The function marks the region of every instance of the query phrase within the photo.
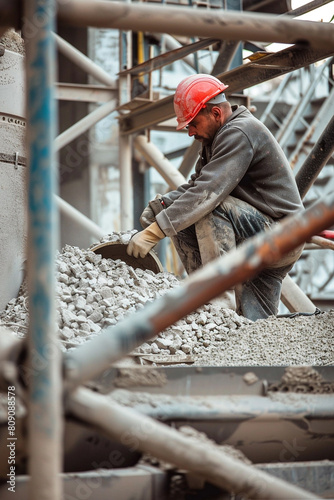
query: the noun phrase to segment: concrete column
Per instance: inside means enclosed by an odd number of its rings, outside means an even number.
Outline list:
[[[4,55],[0,57],[0,67],[2,79],[0,98],[0,188],[1,192],[0,201],[0,228],[1,232],[0,245],[0,310],[4,309],[9,301],[17,295],[23,280],[26,256],[27,223],[26,218],[26,195],[25,182],[27,165],[26,161],[25,128],[26,130],[24,103],[24,62],[22,54],[6,49]]]

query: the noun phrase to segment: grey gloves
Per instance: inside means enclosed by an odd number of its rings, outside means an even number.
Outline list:
[[[147,206],[142,213],[139,220],[142,227],[146,228],[154,222],[155,222],[155,216],[159,213],[164,209],[164,203],[162,199],[162,195],[158,193],[154,199],[154,200],[150,201]]]

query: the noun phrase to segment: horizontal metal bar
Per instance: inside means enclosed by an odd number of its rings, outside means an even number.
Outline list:
[[[109,87],[105,87],[94,85],[75,84],[65,83],[56,83],[56,98],[60,100],[70,101],[91,102],[97,103],[102,102],[107,102],[113,99],[117,99],[117,91],[113,88]]]
[[[145,414],[163,421],[172,420],[181,420],[185,418],[190,420],[219,421],[232,420],[238,422],[255,419],[259,422],[287,419],[298,422],[307,419],[332,419],[334,424],[333,405],[333,394],[314,394],[289,392],[288,398],[286,392],[282,393],[275,392],[274,397],[265,397],[258,395],[235,395],[216,395],[204,397],[197,397],[169,396],[168,402],[164,403],[163,394],[160,402],[158,394],[152,395],[152,400],[156,399],[156,407],[148,405]],[[185,398],[180,406],[180,397]],[[204,400],[206,404],[202,405]]]
[[[271,265],[284,255],[334,223],[334,192],[302,213],[287,218],[270,232],[262,233],[244,243],[236,249],[208,264],[183,281],[183,284],[169,292],[159,299],[113,327],[105,329],[100,335],[68,354],[65,359],[65,372],[68,385],[75,386],[93,378],[109,367],[111,363],[123,357],[136,347],[196,309],[237,284],[253,277],[262,269]]]
[[[210,10],[194,9],[190,7],[174,7],[163,5],[155,5],[144,3],[128,3],[99,1],[83,2],[79,0],[69,0],[65,2],[58,1],[58,21],[78,26],[90,26],[123,30],[160,32],[183,36],[195,36],[213,38],[224,40],[252,40],[293,44],[301,42],[323,50],[330,48],[334,49],[334,26],[330,23],[323,23],[297,20],[282,16],[278,19],[275,15],[244,12],[220,9]]]

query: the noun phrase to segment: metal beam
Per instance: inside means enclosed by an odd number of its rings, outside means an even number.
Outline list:
[[[95,85],[74,84],[68,83],[56,83],[56,98],[60,100],[70,101],[89,102],[97,103],[108,102],[113,99],[117,99],[117,91],[110,87],[106,87]]]
[[[172,63],[177,60],[182,59],[189,55],[199,50],[205,49],[219,41],[220,40],[214,39],[205,39],[194,43],[185,45],[178,48],[162,54],[158,56],[148,60],[143,63],[119,73],[121,75],[129,74],[134,75],[138,75],[149,72],[154,71]]]
[[[306,159],[296,175],[296,181],[301,197],[304,198],[308,191],[315,181],[319,174],[330,158],[334,151],[334,144],[333,140],[334,134],[334,117],[332,117],[319,138],[319,139]]]
[[[227,95],[231,93],[238,92],[263,82],[290,72],[331,56],[334,54],[334,50],[330,49],[321,51],[317,51],[300,46],[292,46],[276,53],[265,56],[257,61],[253,61],[216,76],[225,83],[229,85]],[[175,116],[173,105],[173,96],[169,96],[159,101],[142,107],[124,116],[120,117],[120,129],[123,134],[131,133],[142,130],[151,126],[169,119]]]
[[[165,51],[169,51],[181,48],[183,45],[172,36],[166,33],[163,34],[153,33],[152,36],[157,40],[161,42],[161,46],[163,47]],[[190,55],[186,56],[181,61],[194,69],[196,68],[195,59],[195,54]],[[203,64],[203,61],[198,61],[198,71],[202,73],[209,73],[210,71],[207,66]]]
[[[254,40],[266,42],[289,43],[289,44],[302,43],[323,50],[334,49],[334,26],[330,23],[323,23],[297,20],[282,16],[278,19],[275,15],[252,13],[220,9],[210,10],[194,9],[190,7],[176,7],[138,3],[129,3],[113,2],[97,0],[84,3],[80,0],[69,0],[65,2],[58,1],[58,21],[77,26],[89,26],[114,29],[168,33],[183,36],[194,36],[216,38],[223,40]]]

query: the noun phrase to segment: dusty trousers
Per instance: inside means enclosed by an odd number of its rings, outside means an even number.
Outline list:
[[[247,203],[229,195],[215,210],[196,223],[181,231],[172,237],[173,242],[182,263],[187,273],[190,274],[197,269],[216,258],[223,255],[258,233],[269,229],[274,224],[274,220]],[[302,252],[302,246],[286,256],[272,268],[264,269],[254,278],[236,286],[234,291],[235,293],[236,313],[254,321],[273,315],[277,316],[281,291],[282,281]],[[234,308],[229,303],[231,296],[231,290],[221,296],[226,307]]]

